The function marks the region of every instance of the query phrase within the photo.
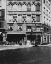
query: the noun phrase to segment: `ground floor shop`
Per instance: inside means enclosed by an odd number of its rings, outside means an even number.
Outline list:
[[[7,41],[11,44],[20,44],[21,43],[25,45],[26,43],[27,45],[28,40],[31,44],[34,43],[35,45],[35,41],[38,41],[38,44],[42,44],[47,43],[45,44],[51,43],[51,34],[46,34],[42,33],[44,34],[40,33],[36,33],[34,34],[7,34],[7,36],[4,35],[6,34],[1,35],[0,33],[0,41]]]
[[[42,43],[41,42],[41,33],[36,33],[32,34],[30,33],[26,33],[22,34],[24,33],[20,34],[21,33],[17,34],[19,33],[15,34],[9,34],[11,33],[7,34],[7,39],[5,39],[11,43],[14,42],[14,44],[21,44],[19,43],[27,44],[29,40],[29,43],[35,43],[33,42],[38,41],[38,44]]]

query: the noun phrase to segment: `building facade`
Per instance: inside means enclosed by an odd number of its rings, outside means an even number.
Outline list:
[[[2,31],[3,33],[5,31],[4,27],[5,17],[5,10],[6,9],[2,8],[2,0],[0,0],[0,41],[3,41]]]
[[[50,42],[51,32],[51,4],[49,0],[42,0],[42,14],[40,15],[42,15],[41,19],[43,19],[41,21],[43,25],[44,30],[43,37],[43,42],[47,42],[46,43]]]
[[[23,40],[23,41],[30,40],[32,42],[33,40],[33,42],[37,39],[39,42],[39,44],[51,42],[50,41],[49,37],[50,39],[51,37],[50,38],[51,32],[51,14],[50,16],[51,12],[51,7],[50,9],[51,4],[49,0],[5,0],[5,7],[6,5],[5,10],[5,17],[6,23],[5,27],[7,32],[7,39],[8,41],[12,41],[12,40],[17,42],[18,41],[19,42]]]

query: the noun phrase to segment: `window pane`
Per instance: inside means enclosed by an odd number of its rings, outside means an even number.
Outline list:
[[[40,15],[36,15],[36,21],[39,22],[40,22]]]

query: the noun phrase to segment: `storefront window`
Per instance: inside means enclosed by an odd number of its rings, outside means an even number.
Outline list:
[[[17,5],[15,3],[13,6],[13,10],[17,11]]]

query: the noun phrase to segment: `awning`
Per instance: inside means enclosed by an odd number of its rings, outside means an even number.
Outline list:
[[[11,31],[7,32],[7,34],[26,34],[26,32],[20,31]]]

